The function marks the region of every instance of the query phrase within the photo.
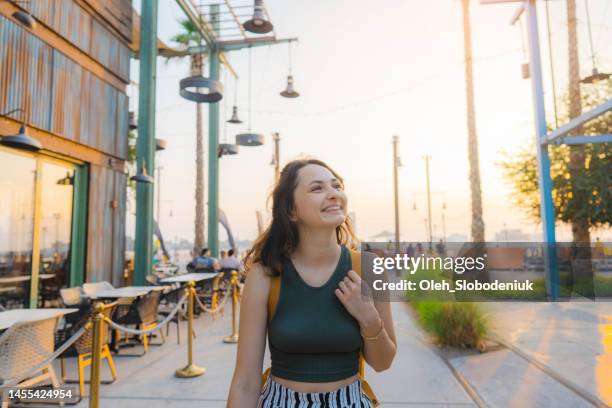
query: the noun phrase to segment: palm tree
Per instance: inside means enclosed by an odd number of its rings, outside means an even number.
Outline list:
[[[570,120],[582,114],[580,80],[580,69],[578,51],[578,45],[576,23],[576,4],[575,0],[567,0],[567,7],[568,43],[569,85],[569,118]],[[585,153],[583,145],[570,145],[570,176],[572,180],[576,180],[579,173],[584,171],[585,163]],[[574,242],[590,243],[590,238],[588,216],[582,216],[572,220],[572,230]],[[584,191],[578,186],[573,183],[573,199],[579,202],[588,199]],[[577,128],[569,134],[574,135],[578,135],[582,134],[582,128]]]
[[[202,108],[200,103],[196,103],[196,171],[195,202],[195,227],[194,248],[197,254],[206,245],[205,241],[204,192],[204,147],[202,123]],[[179,21],[184,31],[173,36],[171,40],[184,46],[190,46],[201,45],[202,41],[201,35],[190,20],[186,19]],[[190,75],[202,75],[204,62],[205,54],[190,54]]]
[[[471,228],[472,242],[479,243],[485,243],[484,230],[484,224],[482,208],[481,185],[479,167],[478,143],[476,131],[474,100],[473,73],[471,43],[471,32],[469,14],[469,0],[462,0],[463,17],[465,62],[466,84],[467,108],[468,136],[468,157],[470,168],[470,172],[469,176],[471,193],[471,205],[472,219]]]

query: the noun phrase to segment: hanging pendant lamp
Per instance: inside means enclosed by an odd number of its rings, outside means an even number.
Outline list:
[[[30,14],[20,10],[13,12],[12,17],[14,18],[18,21],[23,25],[30,29],[35,29],[37,25],[35,20],[34,19]]]
[[[238,114],[238,108],[235,104],[232,109],[232,117],[226,122],[234,124],[239,124],[244,123],[239,119]]]
[[[184,98],[191,101],[199,103],[214,103],[219,101],[222,99],[223,89],[223,84],[219,81],[204,77],[201,75],[195,75],[182,79],[179,84],[180,88],[180,95]]]
[[[242,123],[237,117],[237,108],[234,104],[232,118],[224,123],[223,138],[223,143],[218,144],[217,149],[217,157],[220,158],[224,155],[234,155],[238,154],[238,146],[235,144],[227,143],[227,123]],[[224,99],[223,110],[224,117],[227,112],[227,99]],[[227,70],[223,70],[223,82],[227,84]],[[237,93],[237,86],[235,86],[235,100]]]
[[[56,184],[59,185],[67,186],[69,185],[73,185],[73,177],[71,177],[69,170],[66,174],[66,176],[57,180]]]
[[[154,179],[150,176],[147,174],[146,167],[146,161],[143,161],[143,165],[140,172],[136,175],[131,177],[130,179],[137,182],[148,184],[152,184],[154,183]]]
[[[264,34],[269,32],[273,30],[273,25],[265,18],[263,10],[263,0],[254,0],[254,13],[251,19],[247,21],[243,24],[243,28],[247,31],[258,34]]]
[[[579,82],[586,84],[591,84],[606,80],[610,78],[611,74],[598,72],[597,68],[595,66],[592,70],[592,74],[586,77]]]
[[[584,78],[579,82],[586,84],[592,84],[601,81],[607,80],[611,75],[607,73],[600,73],[596,67],[595,56],[592,38],[591,28],[590,15],[588,5],[588,0],[585,0],[585,5],[588,29],[590,49],[591,53],[592,65],[592,74]]]
[[[161,151],[165,150],[167,146],[167,142],[165,139],[157,138],[155,139],[156,145],[156,151]]]
[[[280,93],[281,96],[288,98],[296,98],[300,96],[298,92],[294,90],[293,79],[292,75],[288,75],[287,80],[287,86],[285,90],[281,92]]]
[[[239,119],[238,115],[237,96],[238,86],[237,77],[234,84],[234,104],[232,108],[232,117],[226,122],[234,124],[239,124],[244,123]]]
[[[291,41],[289,41],[289,73],[287,79],[287,85],[285,90],[279,93],[280,95],[286,98],[296,98],[300,96],[300,95],[294,88],[292,72],[292,54]]]
[[[265,140],[263,135],[261,134],[251,132],[252,114],[252,104],[251,87],[252,83],[251,78],[251,49],[249,46],[249,127],[248,132],[236,135],[236,144],[243,146],[258,146],[263,145]]]
[[[42,149],[41,143],[36,139],[26,134],[26,125],[25,118],[28,116],[25,110],[19,108],[0,115],[1,116],[7,116],[15,112],[22,112],[24,120],[21,125],[17,134],[15,135],[2,136],[0,139],[0,144],[9,147],[31,151],[38,151]]]
[[[224,143],[223,143],[218,145],[218,157],[220,157],[224,155],[234,155],[238,154],[238,147],[236,144]]]

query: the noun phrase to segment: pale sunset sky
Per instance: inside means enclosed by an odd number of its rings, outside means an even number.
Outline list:
[[[350,212],[355,212],[358,236],[364,240],[384,230],[393,231],[392,135],[400,135],[400,154],[403,165],[399,172],[401,239],[426,241],[425,153],[431,155],[430,174],[432,194],[434,234],[436,241],[442,234],[442,201],[446,199],[445,233],[470,235],[470,196],[468,176],[466,106],[461,2],[457,0],[350,0],[266,0],[277,38],[298,37],[300,41],[293,45],[293,73],[300,98],[287,100],[278,95],[285,87],[288,64],[288,46],[283,44],[252,49],[252,131],[264,134],[267,142],[261,147],[240,147],[239,155],[223,157],[220,162],[220,206],[226,213],[238,239],[254,239],[257,232],[255,210],[261,210],[267,218],[266,198],[273,180],[273,168],[270,164],[273,148],[271,132],[280,132],[282,164],[305,153],[326,161],[345,178]],[[484,5],[471,1],[472,38],[476,108],[486,238],[491,241],[502,228],[519,228],[529,234],[541,233],[541,226],[525,220],[523,213],[509,204],[510,190],[495,162],[501,159],[500,150],[514,151],[534,138],[530,81],[521,78],[521,64],[528,59],[522,50],[520,27],[508,24],[519,3]],[[156,136],[167,140],[169,148],[156,156],[161,167],[161,228],[166,239],[185,238],[193,241],[194,228],[195,132],[195,104],[178,96],[178,81],[189,74],[188,59],[168,62],[159,57],[158,68]],[[225,98],[220,103],[221,115],[220,142],[234,143],[235,134],[248,130],[248,49],[229,53],[230,62],[239,75],[238,102],[243,125],[226,124],[234,99],[234,80],[225,73]],[[599,71],[612,72],[612,5],[610,0],[589,0],[593,41]],[[566,1],[550,0],[549,5],[557,95],[561,95],[567,87],[567,54]],[[159,0],[159,38],[166,42],[181,29],[176,21],[184,16],[174,0]],[[538,1],[539,24],[548,113],[552,119],[551,82],[544,1]],[[591,64],[584,0],[577,0],[581,74],[590,74]],[[566,228],[557,227],[558,240],[572,239]],[[138,62],[132,64],[132,79],[138,81]],[[130,214],[127,235],[134,235],[134,222]],[[207,135],[208,109],[204,107],[203,127]],[[130,110],[136,110],[136,99],[130,102]],[[605,238],[609,231],[594,232]],[[251,4],[250,0],[231,3]],[[135,94],[134,85],[127,92]]]

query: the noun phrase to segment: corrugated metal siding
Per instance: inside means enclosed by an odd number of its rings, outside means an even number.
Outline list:
[[[89,204],[88,230],[87,271],[86,275],[89,282],[96,282],[104,280],[109,280],[111,268],[112,228],[110,221],[110,208],[108,199],[112,194],[112,178],[111,181],[111,189],[109,189],[108,182],[108,170],[100,166],[92,165],[90,169]]]
[[[101,22],[72,0],[34,0],[27,3],[19,3],[23,8],[31,12],[34,17],[103,65],[127,83],[129,78],[130,49]],[[130,13],[129,18],[120,24],[123,29],[129,25],[131,39],[131,3],[126,0],[118,0],[122,10],[129,6]],[[118,5],[111,5],[102,15],[113,13],[123,14],[117,9]]]
[[[123,272],[125,260],[125,244],[126,228],[125,221],[127,194],[127,175],[120,172],[112,171],[114,174],[114,186],[116,194],[114,198],[118,201],[118,208],[113,210],[113,235],[112,278],[113,285],[123,285]]]
[[[0,61],[0,110],[5,111],[18,107],[26,107],[28,111],[28,124],[62,135],[66,138],[123,158],[127,158],[128,104],[126,95],[26,31],[3,16],[0,16]],[[22,118],[17,114],[15,118]]]
[[[21,108],[27,110],[27,121],[36,127],[45,128],[49,127],[49,106],[51,95],[51,60],[52,50],[41,41],[33,36],[24,36],[22,29],[11,23],[4,17],[0,16],[0,25],[2,50],[0,50],[0,78],[3,78],[0,94],[0,110],[4,112],[17,108]],[[20,121],[23,117],[23,113],[17,113],[12,116]]]
[[[129,99],[127,95],[122,93],[117,93],[117,116],[116,120],[117,126],[117,130],[115,148],[115,152],[117,157],[127,158],[128,153],[129,113],[128,114],[129,106]]]
[[[104,20],[117,30],[128,42],[132,41],[132,0],[85,0],[92,8],[104,18]]]
[[[51,27],[53,29],[63,37],[81,49],[87,52],[89,48],[90,44],[92,17],[82,8],[71,0],[65,0],[55,3],[53,23]]]

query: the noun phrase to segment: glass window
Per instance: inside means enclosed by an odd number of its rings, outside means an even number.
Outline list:
[[[27,307],[29,300],[29,292],[32,257],[36,162],[35,158],[7,152],[0,149],[0,295],[0,304],[6,308],[12,308]]]
[[[70,254],[74,171],[71,165],[64,165],[54,162],[43,161],[41,165],[41,196],[40,235],[40,263],[39,286],[39,307],[58,307],[59,290],[68,286],[70,273]]]

